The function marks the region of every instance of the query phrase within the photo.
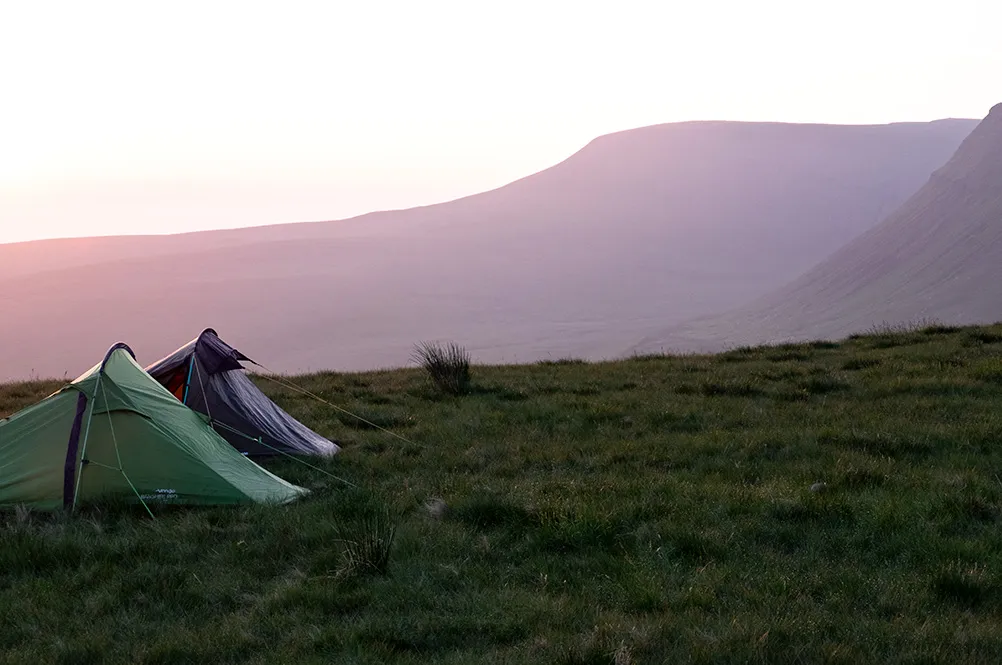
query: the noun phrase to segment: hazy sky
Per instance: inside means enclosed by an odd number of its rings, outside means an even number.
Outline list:
[[[157,233],[280,222],[341,218],[373,210],[426,204],[488,189],[551,165],[603,133],[649,124],[695,119],[860,123],[984,116],[1002,97],[1002,4],[997,0],[909,1],[845,0],[838,2],[760,0],[661,2],[444,1],[272,3],[225,2],[38,2],[3,2],[0,18],[0,242],[46,237],[120,233]]]

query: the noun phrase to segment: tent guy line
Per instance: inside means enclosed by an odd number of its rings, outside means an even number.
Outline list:
[[[317,400],[327,405],[372,427],[398,439],[406,443],[420,447],[427,447],[426,444],[422,444],[411,440],[401,435],[391,431],[353,413],[317,395],[286,380],[276,378],[279,374],[262,365],[255,363],[270,374],[257,374],[262,378],[272,381],[280,385],[293,390]]]
[[[260,440],[260,438],[256,439],[221,422],[212,420],[210,416],[210,424],[214,427],[219,426],[237,435],[246,437],[264,446],[272,449],[277,453],[288,457],[294,461],[319,472],[351,487],[358,489],[358,486],[351,482],[314,465],[308,463],[284,451],[272,447]]]
[[[105,406],[106,414],[108,419],[109,429],[115,452],[118,466],[114,469],[121,473],[125,480],[144,508],[149,515],[151,519],[155,519],[154,514],[127,474],[122,463],[120,450],[108,402],[107,391],[105,389]],[[81,458],[81,464],[88,463],[93,463],[88,460]],[[110,469],[112,467],[105,467]]]
[[[221,427],[236,435],[243,437],[277,453],[285,456],[305,466],[328,476],[357,490],[358,486],[351,482],[314,465],[308,463],[282,450],[264,442],[262,437],[254,437],[212,417],[208,404],[206,402],[206,415],[212,428]],[[206,394],[199,364],[194,362],[194,357],[190,363],[189,374],[189,382],[192,369],[196,373],[202,393]],[[259,364],[248,359],[251,363]],[[185,391],[187,395],[187,386]]]

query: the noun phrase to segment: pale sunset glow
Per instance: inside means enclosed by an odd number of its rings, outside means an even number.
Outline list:
[[[950,3],[856,0],[836,3],[720,0],[713,2],[300,2],[264,3],[228,2],[9,2],[0,11],[0,243],[63,236],[163,233],[348,217],[364,212],[429,204],[492,188],[559,162],[600,134],[649,124],[706,119],[839,123],[879,123],[952,117],[981,118],[998,99],[1002,78],[1001,5],[994,0],[960,0]]]

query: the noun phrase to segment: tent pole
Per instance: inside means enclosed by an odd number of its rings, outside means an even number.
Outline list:
[[[70,512],[75,511],[75,507],[77,503],[79,491],[82,479],[82,472],[89,436],[89,432],[94,410],[96,405],[98,394],[101,388],[101,382],[103,378],[103,369],[99,372],[95,390],[94,399],[90,400],[88,416],[83,436],[83,441],[81,446],[80,459],[75,476],[75,483],[73,499],[71,506]]]
[[[194,368],[195,356],[194,351],[189,362],[189,366],[188,375],[186,380],[182,403],[187,405],[187,400],[192,374]]]

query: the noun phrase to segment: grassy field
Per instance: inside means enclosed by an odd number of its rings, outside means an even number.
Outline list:
[[[827,343],[735,350],[719,356],[648,357],[607,364],[563,362],[517,367],[474,367],[472,394],[440,398],[419,370],[296,377],[294,381],[414,443],[404,442],[263,378],[262,386],[295,416],[344,445],[344,453],[318,471],[287,460],[270,466],[281,475],[315,490],[311,498],[287,507],[161,511],[153,521],[134,508],[91,508],[69,519],[14,511],[0,516],[0,663],[757,663],[1002,663],[1002,327],[953,329],[933,327]],[[37,383],[0,386],[0,417],[43,396],[59,385]],[[385,568],[378,547],[393,534]]]

